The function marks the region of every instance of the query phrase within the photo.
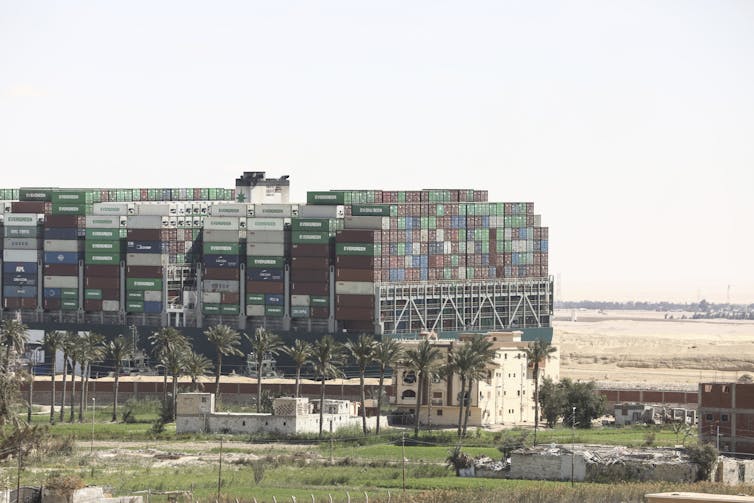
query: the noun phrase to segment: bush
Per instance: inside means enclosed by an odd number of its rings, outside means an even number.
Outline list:
[[[469,468],[473,465],[473,458],[462,452],[461,446],[455,446],[453,450],[449,451],[449,455],[446,459],[447,465],[451,467],[455,470],[456,475],[459,475],[460,470],[464,469]]]
[[[689,457],[690,461],[698,466],[697,481],[702,481],[709,480],[712,471],[717,461],[719,454],[716,448],[710,444],[697,444],[699,445],[687,447],[686,451]]]

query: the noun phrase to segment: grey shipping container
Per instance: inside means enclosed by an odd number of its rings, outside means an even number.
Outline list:
[[[344,229],[363,229],[382,230],[383,218],[388,218],[390,217],[372,216],[346,216],[344,220]]]
[[[247,230],[247,238],[248,242],[261,243],[282,244],[284,243],[285,233],[281,231],[253,230]]]
[[[37,250],[42,248],[42,241],[36,238],[5,238],[4,241],[4,249],[23,250]]]
[[[344,206],[340,205],[307,205],[299,207],[299,218],[341,218],[345,216]]]
[[[163,228],[163,217],[156,215],[143,215],[135,216],[129,215],[127,218],[127,225],[129,229],[159,229]]]
[[[45,251],[74,252],[80,251],[84,249],[84,242],[80,240],[44,240],[43,245]]]
[[[44,288],[78,288],[78,276],[44,276]]]
[[[208,292],[232,292],[234,293],[239,291],[239,281],[223,280],[203,280],[203,291]]]
[[[247,255],[256,256],[285,256],[285,249],[284,244],[264,243],[256,243],[251,241],[247,243]]]
[[[4,249],[3,252],[3,260],[6,262],[37,262],[42,252],[41,250],[20,250]]]
[[[238,242],[240,237],[239,230],[225,230],[209,229],[205,228],[202,234],[203,240],[205,242]]]
[[[365,295],[374,294],[374,283],[369,282],[341,281],[336,281],[336,294]]]
[[[130,266],[161,266],[164,259],[167,263],[167,256],[161,254],[141,253],[129,253],[126,257],[126,263]]]
[[[219,304],[221,300],[221,292],[202,292],[202,299],[203,303]]]
[[[249,316],[264,316],[265,314],[265,306],[263,305],[247,305],[246,308],[246,315]]]
[[[102,311],[112,312],[115,311],[119,311],[120,307],[120,302],[116,300],[103,300],[102,303]]]

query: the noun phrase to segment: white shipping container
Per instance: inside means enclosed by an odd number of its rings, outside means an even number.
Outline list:
[[[428,240],[428,229],[421,229],[420,232],[420,241],[423,242],[427,242]]]
[[[37,238],[5,238],[3,243],[5,249],[22,250],[37,250],[42,248],[42,241]],[[75,243],[77,241],[71,241]]]
[[[203,303],[208,304],[219,304],[221,301],[221,292],[202,292],[202,299]]]
[[[381,230],[383,217],[379,216],[346,216],[344,220],[344,228],[347,229]]]
[[[444,254],[451,254],[452,252],[452,242],[448,241],[445,241],[443,245],[444,250]]]
[[[504,231],[504,239],[507,240],[511,240],[512,238],[512,229],[510,228],[505,228]]]
[[[374,283],[370,282],[356,282],[338,281],[336,284],[336,294],[355,295],[374,295]]]
[[[291,295],[291,305],[294,306],[310,306],[310,296],[308,295]]]
[[[204,225],[203,223],[205,229],[220,230],[233,230],[238,231],[239,227],[239,217],[226,217],[209,216],[204,218]]]
[[[268,243],[283,244],[284,242],[285,233],[282,231],[273,231],[247,230],[247,240],[259,243]]]
[[[216,203],[208,207],[208,214],[211,216],[221,216],[248,217],[248,206],[254,206],[241,203]]]
[[[284,244],[266,243],[257,243],[250,240],[247,244],[247,255],[276,256],[284,256],[285,254]]]
[[[92,214],[98,216],[125,216],[130,214],[134,214],[134,204],[125,202],[104,202],[100,203],[94,203],[92,206]]]
[[[340,205],[303,205],[299,207],[299,217],[304,218],[343,218],[345,215],[344,206]]]
[[[175,205],[163,203],[141,203],[135,206],[139,216],[168,216],[176,214],[176,210]]]
[[[44,288],[78,288],[78,276],[44,276]]]
[[[121,216],[117,215],[116,216],[108,215],[101,215],[97,216],[86,216],[86,228],[93,228],[112,229],[121,227]]]
[[[4,225],[9,227],[12,226],[22,226],[29,227],[36,226],[43,219],[44,215],[31,213],[8,213],[4,215]]]
[[[202,234],[203,240],[205,242],[236,242],[241,238],[240,234],[238,230],[219,230],[209,229],[205,228]]]
[[[246,308],[246,315],[249,316],[264,316],[265,314],[265,306],[263,305],[247,305]]]
[[[137,215],[135,216],[131,215],[127,217],[127,227],[133,229],[159,229],[163,228],[163,217],[156,215]],[[166,218],[166,225],[168,221]]]
[[[3,260],[6,262],[37,262],[37,261],[41,255],[41,250],[20,250],[5,249],[3,252]]]
[[[255,217],[266,217],[289,218],[298,214],[298,204],[255,204]]]
[[[536,227],[541,227],[541,215],[534,215],[534,221],[533,226]]]
[[[45,240],[43,243],[44,251],[67,252],[77,252],[83,250],[84,242],[79,240]]]
[[[404,258],[404,263],[403,267],[406,268],[410,268],[412,267],[413,257],[412,255],[406,255]]]
[[[144,302],[162,302],[162,290],[144,290]]]
[[[436,232],[436,241],[439,242],[445,241],[444,240],[444,229],[437,229]]]
[[[412,244],[412,254],[415,255],[420,255],[421,253],[421,243],[415,242],[413,243]]]
[[[103,300],[102,303],[102,311],[111,312],[116,312],[120,310],[120,302],[116,300]]]
[[[129,253],[126,257],[126,264],[132,266],[163,266],[163,259],[167,264],[167,255],[147,253]]]
[[[247,230],[276,230],[280,231],[284,230],[284,226],[286,221],[290,222],[290,219],[278,218],[259,218],[255,217],[253,218],[248,218],[246,226]]]
[[[239,285],[238,281],[224,280],[203,280],[203,292],[225,292],[234,293],[239,292]]]

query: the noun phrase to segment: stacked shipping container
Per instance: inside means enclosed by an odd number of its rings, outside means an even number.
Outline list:
[[[31,213],[5,213],[3,233],[3,305],[5,309],[37,309],[38,300],[39,262],[41,256],[41,246],[39,246],[40,230],[39,222],[43,218],[43,214]]]
[[[204,270],[203,277],[202,310],[204,314],[213,315],[238,315],[240,311],[240,292],[239,294],[241,235],[243,231],[240,224],[247,217],[229,216],[205,217],[203,236],[203,258]]]
[[[168,257],[163,251],[162,235],[161,230],[167,223],[167,217],[158,215],[127,216],[126,263],[126,312],[133,313],[158,314],[163,310],[164,265],[168,262]]]
[[[274,204],[265,209],[260,205],[255,205],[253,215],[247,219],[247,239],[246,252],[247,258],[246,281],[246,316],[280,318],[285,314],[285,267],[287,254],[289,226],[292,210],[291,205]]]
[[[86,217],[85,242],[85,262],[84,279],[85,283],[84,298],[84,309],[88,312],[115,312],[121,310],[123,299],[121,299],[121,265],[123,261],[124,241],[126,237],[127,208],[121,205],[112,204],[98,208],[96,204],[92,212],[105,214]]]

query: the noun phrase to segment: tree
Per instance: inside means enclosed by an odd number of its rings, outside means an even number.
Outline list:
[[[101,361],[104,357],[105,353],[104,340],[103,336],[94,332],[87,332],[81,340],[82,345],[81,349],[80,358],[82,364],[81,389],[81,395],[79,403],[79,410],[78,421],[83,422],[84,405],[88,399],[88,387],[91,370],[91,363]]]
[[[163,362],[167,353],[176,350],[176,348],[186,346],[188,342],[185,337],[176,329],[172,327],[163,327],[158,331],[153,333],[149,338],[152,348],[153,355],[157,361]],[[163,406],[167,407],[167,369],[164,368],[163,377]]]
[[[267,355],[277,355],[280,350],[283,346],[281,339],[276,334],[269,332],[263,327],[259,327],[255,331],[253,336],[247,338],[251,344],[251,348],[255,358],[257,366],[257,412],[261,412],[262,386],[262,381],[263,375],[262,370],[262,366],[264,359]]]
[[[79,361],[82,350],[82,343],[78,332],[73,332],[68,342],[69,345],[68,352],[71,362],[71,388],[69,406],[70,404],[70,412],[68,422],[73,423],[75,415],[74,411],[76,392],[76,380],[75,375],[76,369],[76,365]]]
[[[586,382],[574,382],[570,379],[564,377],[559,384],[562,390],[563,396],[563,408],[560,413],[564,418],[564,425],[571,426],[575,418],[575,427],[586,429],[591,428],[592,420],[597,418],[603,415],[605,410],[605,397],[596,391],[594,381]],[[576,414],[574,419],[572,411],[574,405],[576,408]]]
[[[63,338],[61,345],[63,352],[63,372],[62,383],[61,406],[60,410],[59,421],[63,422],[65,418],[65,412],[66,394],[68,370],[68,361],[72,350],[78,336],[76,332],[66,331]],[[72,367],[71,376],[75,373]]]
[[[64,340],[65,334],[59,331],[51,330],[44,333],[43,345],[49,352],[51,356],[51,389],[50,424],[55,424],[55,407],[56,385],[56,352],[62,345]]]
[[[474,363],[474,356],[471,345],[466,344],[456,344],[450,350],[448,356],[448,361],[444,367],[443,374],[446,380],[452,380],[454,374],[458,374],[460,381],[460,391],[458,395],[458,418],[457,435],[460,439],[462,435],[463,421],[463,415],[466,405],[470,398],[466,390],[466,382]]]
[[[343,350],[341,345],[335,341],[334,337],[328,334],[324,336],[314,344],[312,361],[316,372],[321,380],[321,385],[319,415],[319,437],[322,438],[323,431],[325,388],[325,382],[327,378],[336,377],[341,374],[339,366],[342,362]]]
[[[690,461],[698,466],[696,481],[704,481],[709,480],[712,470],[717,462],[719,454],[718,450],[710,444],[701,444],[701,443],[695,446],[690,446],[686,448]]]
[[[393,369],[403,356],[403,351],[401,345],[396,339],[388,338],[384,338],[376,344],[374,352],[374,361],[378,364],[380,373],[377,400],[377,413],[376,434],[379,435],[380,431],[380,423],[382,400],[384,393],[384,380],[387,367]]]
[[[439,349],[432,344],[428,339],[423,339],[417,346],[406,351],[405,355],[408,367],[415,372],[418,377],[418,388],[416,400],[414,433],[414,437],[418,437],[419,429],[419,418],[424,385],[428,374],[438,365],[438,361],[441,357]]]
[[[472,364],[469,371],[468,378],[468,398],[465,405],[466,411],[464,417],[464,421],[462,435],[465,437],[467,433],[468,419],[470,415],[470,409],[472,402],[472,398],[473,384],[475,380],[480,380],[488,377],[488,367],[495,357],[495,351],[492,347],[493,342],[482,334],[476,334],[468,343],[470,348],[469,350],[472,355]]]
[[[5,356],[3,362],[3,371],[9,372],[11,365],[11,359],[10,357],[12,349],[18,355],[23,353],[26,344],[28,340],[28,327],[19,321],[13,319],[9,319],[2,322],[0,326],[0,334],[2,343],[5,347]]]
[[[222,362],[223,356],[243,356],[239,348],[240,344],[240,333],[225,324],[219,324],[208,329],[204,333],[210,343],[214,345],[216,350],[216,358],[215,369],[216,373],[215,380],[215,395],[219,397],[220,391],[220,378],[222,370]]]
[[[346,347],[350,354],[350,358],[356,363],[359,369],[360,381],[360,396],[363,434],[367,435],[368,432],[366,423],[365,396],[365,375],[367,366],[374,361],[375,342],[372,336],[365,334],[360,334],[356,339],[347,342]]]
[[[172,400],[170,404],[172,421],[175,421],[176,413],[177,389],[178,378],[185,372],[186,366],[186,356],[191,350],[190,345],[186,339],[185,345],[179,345],[164,353],[162,362],[165,367],[166,371],[170,373],[172,385]]]
[[[310,361],[313,349],[312,345],[302,340],[296,339],[294,342],[293,346],[282,348],[282,351],[288,355],[294,363],[296,370],[295,393],[295,398],[299,398],[300,380],[301,370],[307,363],[311,363]]]
[[[193,390],[196,391],[203,388],[203,384],[198,382],[198,378],[206,375],[213,365],[211,361],[205,356],[194,351],[190,351],[186,357],[184,362],[186,374],[190,376],[192,384]]]
[[[553,428],[556,424],[565,405],[565,397],[559,385],[553,381],[550,377],[546,377],[543,381],[539,391],[539,403],[542,415],[545,419],[546,423],[549,428]]]
[[[537,442],[537,434],[539,422],[539,374],[541,362],[550,358],[550,355],[558,350],[548,342],[543,340],[537,340],[530,343],[525,350],[525,354],[529,364],[533,366],[532,375],[534,380],[535,390],[534,398],[535,406],[534,429],[534,437],[533,442],[535,446]]]
[[[126,339],[121,334],[106,344],[108,356],[114,361],[114,380],[113,401],[112,422],[116,422],[117,420],[118,395],[119,391],[119,377],[121,372],[122,360],[127,356],[130,351],[130,345]]]

